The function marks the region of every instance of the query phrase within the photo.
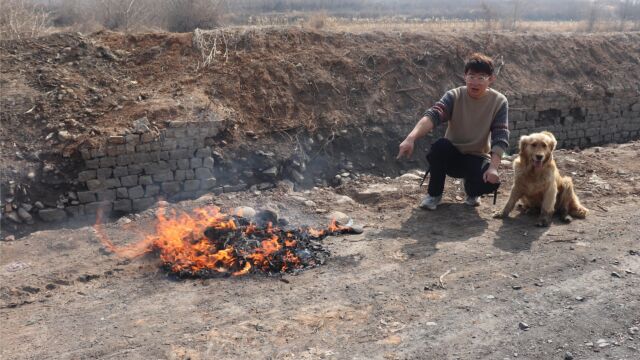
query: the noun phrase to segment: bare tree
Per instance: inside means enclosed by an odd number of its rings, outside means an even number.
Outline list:
[[[41,6],[29,0],[0,0],[0,39],[21,39],[39,36],[47,32],[49,27],[50,14]]]
[[[165,16],[166,26],[167,30],[175,32],[187,32],[195,30],[196,28],[207,29],[215,28],[221,25],[221,19],[224,8],[227,2],[223,0],[166,0]]]
[[[109,29],[116,29],[128,32],[132,29],[148,23],[153,18],[152,6],[155,1],[145,0],[99,0],[97,7],[99,18],[104,26]]]

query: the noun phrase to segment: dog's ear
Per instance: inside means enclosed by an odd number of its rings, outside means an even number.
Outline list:
[[[557,141],[555,137],[551,132],[547,131],[544,131],[541,133],[549,137],[551,141],[550,141],[549,145],[551,149],[551,151],[555,150],[555,149],[557,145]]]
[[[529,136],[525,135],[524,135],[520,137],[519,144],[519,153],[522,157],[526,151],[527,144],[528,144],[530,139]]]

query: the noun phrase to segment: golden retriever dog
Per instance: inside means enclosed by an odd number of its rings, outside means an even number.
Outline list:
[[[588,211],[580,202],[574,191],[572,179],[568,177],[561,177],[553,157],[553,151],[558,143],[553,134],[547,131],[522,136],[519,142],[519,156],[514,160],[513,167],[515,171],[514,182],[509,198],[503,210],[495,214],[495,218],[506,218],[520,199],[525,210],[534,209],[540,209],[539,219],[536,225],[541,226],[549,226],[553,214],[557,213],[563,221],[570,222],[572,217],[584,219]]]

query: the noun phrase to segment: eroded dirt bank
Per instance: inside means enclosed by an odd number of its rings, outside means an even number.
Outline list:
[[[513,98],[549,94],[575,99],[596,94],[615,103],[615,95],[638,92],[640,44],[639,33],[597,35],[505,34],[485,33],[456,35],[392,33],[352,34],[308,31],[299,28],[229,29],[198,36],[191,34],[148,34],[130,35],[102,32],[86,36],[62,33],[23,42],[1,42],[2,126],[0,133],[2,200],[5,206],[7,198],[32,205],[37,201],[54,208],[67,191],[81,191],[75,177],[82,164],[77,147],[129,128],[134,120],[146,116],[154,127],[164,127],[164,120],[224,118],[231,124],[220,136],[214,148],[225,157],[224,170],[229,182],[239,181],[246,164],[237,160],[251,157],[256,150],[273,152],[276,160],[288,160],[293,152],[313,154],[311,186],[316,176],[331,180],[335,173],[347,167],[380,175],[397,175],[399,170],[418,166],[423,159],[419,152],[414,163],[397,163],[392,160],[399,142],[426,107],[430,106],[445,90],[460,84],[463,58],[473,51],[483,51],[505,62],[495,87]]]

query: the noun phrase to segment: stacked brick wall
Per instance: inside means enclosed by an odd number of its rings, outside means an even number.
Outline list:
[[[564,148],[583,147],[634,140],[640,138],[640,97],[637,89],[611,89],[601,94],[591,94],[578,98],[572,98],[559,94],[551,93],[528,95],[509,95],[509,117],[511,132],[511,150],[516,151],[520,136],[539,131],[548,130],[555,134],[558,141],[558,147]]]
[[[152,205],[160,198],[169,198],[179,196],[186,198],[194,197],[207,192],[222,192],[223,188],[218,186],[213,173],[215,162],[210,145],[214,142],[212,138],[219,133],[221,122],[190,122],[170,121],[167,128],[154,132],[143,126],[141,131],[109,137],[104,144],[94,148],[87,148],[80,150],[86,166],[78,175],[78,180],[87,190],[77,192],[77,205],[66,208],[68,213],[75,214],[93,214],[100,208],[105,211],[133,212],[142,210]]]

